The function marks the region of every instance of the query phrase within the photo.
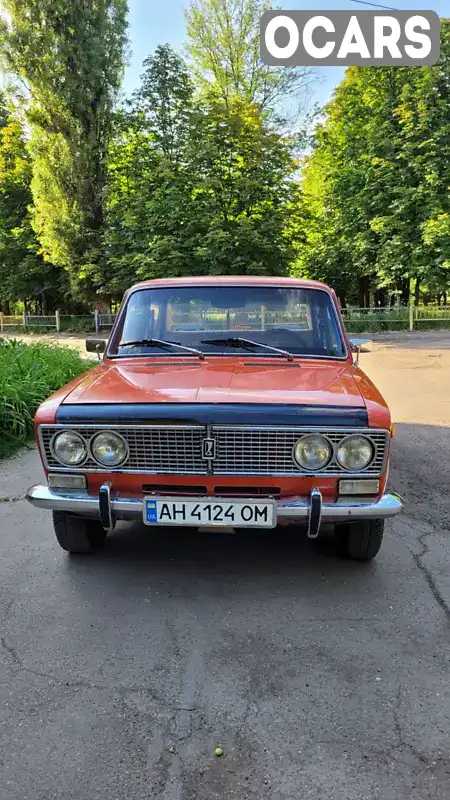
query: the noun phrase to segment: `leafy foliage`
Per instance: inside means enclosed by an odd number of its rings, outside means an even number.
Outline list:
[[[238,98],[224,102],[214,96],[196,96],[185,63],[168,47],[159,47],[153,58],[147,61],[141,88],[135,95],[131,107],[120,118],[120,133],[111,145],[109,178],[107,248],[109,268],[99,276],[103,292],[114,294],[138,278],[195,274],[285,274],[295,255],[294,245],[287,234],[287,226],[296,209],[292,200],[297,188],[292,178],[297,168],[291,152],[291,145],[267,127],[257,106]]]
[[[297,106],[305,101],[305,92],[312,79],[312,70],[304,68],[281,69],[263,64],[260,58],[260,19],[262,14],[272,6],[271,0],[192,0],[187,12],[188,48],[192,60],[196,81],[203,91],[227,104],[239,97],[246,104],[255,105],[262,111],[280,114],[280,104],[284,104],[282,116],[286,114],[286,105],[289,100],[295,100]]]
[[[308,157],[300,164],[301,128],[293,111],[306,106],[311,70],[271,68],[261,62],[259,52],[259,20],[270,0],[192,0],[186,12],[189,62],[163,44],[146,59],[140,87],[119,109],[117,103],[126,51],[126,0],[5,0],[0,25],[0,53],[4,67],[22,87],[10,108],[0,97],[0,301],[5,309],[10,299],[54,309],[56,301],[66,310],[88,310],[94,301],[117,300],[132,282],[149,277],[214,274],[293,274],[323,279],[336,288],[343,303],[366,305],[374,299],[383,305],[393,293],[407,301],[412,287],[418,300],[421,293],[446,297],[450,268],[450,21],[442,20],[441,63],[431,67],[349,68],[315,129]]]
[[[76,352],[68,348],[39,343],[29,345],[17,340],[0,340],[0,441],[8,443],[21,443],[32,433],[34,413],[39,405],[53,392],[72,379],[79,376],[91,366],[93,362],[83,361]]]
[[[383,287],[401,292],[403,299],[408,300],[410,280],[414,281],[418,298],[420,284],[438,292],[445,290],[450,278],[448,226],[450,173],[450,23],[442,21],[442,56],[439,65],[411,69],[386,67],[350,68],[326,110],[326,120],[317,128],[315,148],[307,162],[304,177],[305,200],[311,214],[306,220],[308,244],[298,260],[297,271],[326,279],[336,285],[344,299],[357,275],[360,292],[360,303],[365,304],[370,287]]]
[[[111,128],[112,105],[122,77],[126,26],[126,0],[71,0],[6,0],[3,4],[6,14],[0,27],[0,45],[5,68],[23,82],[31,99],[25,107],[32,130],[33,178],[33,221],[45,259],[67,270],[73,280],[73,285],[89,293],[89,278],[92,265],[100,259],[100,240],[103,227],[103,206],[105,186],[105,155]]]
[[[8,303],[20,297],[39,295],[45,306],[50,301],[53,293],[57,293],[60,287],[59,275],[52,265],[44,263],[38,253],[39,245],[34,233],[29,209],[32,199],[30,187],[32,164],[26,145],[24,130],[17,113],[8,107],[4,98],[0,95],[0,256],[1,272],[0,297],[4,310],[8,310]]]

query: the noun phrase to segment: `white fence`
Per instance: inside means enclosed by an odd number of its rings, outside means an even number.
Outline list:
[[[116,316],[115,314],[104,314],[96,311],[92,313],[83,315],[66,315],[57,310],[54,314],[48,315],[32,315],[28,314],[16,315],[6,315],[0,312],[0,332],[5,332],[9,329],[26,328],[37,329],[41,328],[46,331],[54,328],[56,332],[65,331],[73,331],[94,332],[99,333],[104,330],[109,330],[113,327]]]
[[[98,322],[96,326],[96,333],[104,329],[110,329],[113,327],[117,314],[107,314],[101,313],[103,314],[98,314]]]

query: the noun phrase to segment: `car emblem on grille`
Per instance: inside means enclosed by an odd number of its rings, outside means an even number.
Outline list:
[[[216,457],[216,440],[211,438],[204,438],[202,444],[202,456],[204,460],[214,460]]]

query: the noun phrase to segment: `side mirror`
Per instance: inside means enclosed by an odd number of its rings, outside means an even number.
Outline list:
[[[86,351],[90,353],[96,353],[100,359],[100,354],[104,353],[106,349],[106,340],[100,339],[87,339],[85,343]]]
[[[373,342],[369,339],[359,338],[350,338],[350,341],[352,352],[360,352],[367,353],[372,351],[372,346]]]
[[[354,366],[359,366],[359,359],[360,353],[365,352],[363,353],[371,352],[372,348],[372,341],[368,339],[356,338],[350,338],[351,352],[356,353],[356,357],[353,363]]]

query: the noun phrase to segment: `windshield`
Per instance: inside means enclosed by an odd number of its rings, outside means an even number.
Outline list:
[[[345,358],[345,347],[334,306],[328,294],[319,289],[289,288],[270,286],[218,286],[151,288],[136,291],[130,295],[120,327],[110,354],[121,356],[160,355],[163,351],[165,356],[182,354],[181,349],[170,345],[177,345],[214,355],[251,353],[263,357],[282,357],[282,352],[277,354],[277,349],[294,355]]]

